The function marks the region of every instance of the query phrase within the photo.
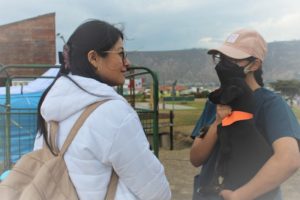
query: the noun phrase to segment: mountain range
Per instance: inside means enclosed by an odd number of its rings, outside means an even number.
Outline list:
[[[176,79],[179,84],[199,86],[204,85],[213,85],[219,82],[214,69],[214,64],[211,58],[207,53],[207,49],[188,49],[184,50],[162,51],[149,51],[141,52],[143,51],[129,52],[128,56],[132,64],[134,65],[147,67],[156,72],[157,72],[160,84],[165,85],[171,85]],[[300,79],[300,43],[299,39],[294,41],[284,41],[268,43],[268,53],[263,64],[264,78],[265,83],[279,80]]]

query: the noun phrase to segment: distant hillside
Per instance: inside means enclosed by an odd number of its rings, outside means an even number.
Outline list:
[[[269,43],[268,45],[269,51],[267,56],[266,59],[264,67],[265,71],[265,76],[266,80],[290,79],[300,79],[300,41],[291,41],[287,42],[277,42]]]
[[[147,67],[159,73],[159,79],[161,84],[171,84],[174,80],[178,80],[178,83],[195,85],[217,83],[218,81],[211,58],[207,53],[207,49],[191,49],[187,50],[166,51],[148,52],[129,52],[129,58],[133,64]],[[268,44],[269,51],[263,66],[264,72],[264,78],[266,82],[282,79],[291,79],[296,78],[300,79],[300,41],[289,41],[287,42],[274,42]]]

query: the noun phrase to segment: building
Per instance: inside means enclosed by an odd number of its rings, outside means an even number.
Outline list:
[[[2,66],[4,65],[31,64],[47,64],[54,65],[56,62],[56,51],[55,42],[56,38],[55,29],[55,12],[19,21],[3,25],[0,26],[0,62]],[[28,75],[40,75],[46,70],[38,70],[34,69],[26,70],[16,69],[12,69],[8,70],[9,76]],[[0,74],[0,85],[3,86],[4,80],[7,75],[2,71]]]

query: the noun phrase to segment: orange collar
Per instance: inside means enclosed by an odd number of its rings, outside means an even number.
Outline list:
[[[252,119],[253,118],[253,114],[241,111],[233,111],[229,116],[224,118],[222,121],[222,126],[227,126],[232,124],[237,121]]]

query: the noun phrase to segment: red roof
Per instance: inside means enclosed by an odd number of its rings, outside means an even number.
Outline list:
[[[168,85],[160,85],[159,88],[160,91],[168,91],[172,90],[172,86]],[[188,89],[188,87],[186,86],[180,85],[176,85],[175,88],[176,91],[180,91]]]

